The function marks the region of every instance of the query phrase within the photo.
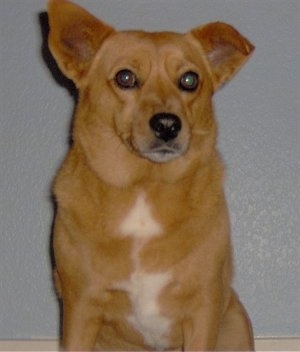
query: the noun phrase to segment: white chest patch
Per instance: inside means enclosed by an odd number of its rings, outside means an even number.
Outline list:
[[[159,297],[161,292],[171,280],[171,274],[167,272],[163,273],[151,273],[147,272],[140,266],[139,253],[148,240],[161,234],[163,229],[160,223],[155,220],[151,212],[151,207],[147,202],[145,194],[141,193],[138,197],[134,205],[121,223],[119,230],[123,236],[132,236],[135,241],[133,247],[132,258],[134,266],[134,270],[128,281],[116,284],[115,287],[125,291],[128,295],[132,305],[132,312],[127,318],[128,322],[138,331],[141,333],[146,344],[158,350],[162,350],[168,348],[169,335],[171,324],[170,320],[161,313],[159,305]]]
[[[133,207],[126,216],[122,222],[120,226],[120,230],[121,234],[127,236],[131,236],[142,239],[148,239],[155,236],[159,235],[162,231],[162,227],[152,216],[150,207],[145,198],[145,196],[142,192],[138,197]]]
[[[171,276],[169,273],[147,273],[137,269],[131,276],[129,280],[123,283],[117,285],[118,289],[125,290],[128,294],[132,304],[132,314],[127,317],[128,322],[138,331],[143,335],[146,344],[158,350],[162,350],[168,348],[169,334],[171,324],[170,320],[161,314],[158,302],[159,295],[165,286],[170,282]]]

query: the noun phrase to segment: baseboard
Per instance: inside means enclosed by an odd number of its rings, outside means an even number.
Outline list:
[[[259,338],[255,339],[255,345],[256,351],[300,351],[300,337],[298,338]]]
[[[0,351],[59,351],[58,344],[57,340],[0,340]]]
[[[56,340],[32,340],[28,341],[20,340],[0,340],[0,351],[58,351],[58,344]],[[300,337],[298,338],[257,338],[255,341],[256,351],[300,351]]]

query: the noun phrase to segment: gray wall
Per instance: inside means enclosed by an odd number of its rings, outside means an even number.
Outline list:
[[[220,148],[227,164],[228,176],[226,187],[231,213],[236,265],[236,286],[252,317],[256,336],[300,336],[300,307],[299,178],[300,168],[299,103],[299,4],[297,0],[108,0],[77,0],[92,12],[120,29],[140,27],[150,30],[166,29],[184,31],[199,24],[217,20],[230,22],[255,43],[256,52],[247,65],[232,82],[216,95],[215,100],[220,126]],[[0,184],[0,339],[19,338],[56,337],[58,328],[58,309],[51,282],[49,251],[49,239],[53,213],[50,195],[50,182],[66,151],[68,130],[73,107],[73,100],[68,91],[56,83],[42,58],[41,50],[42,40],[39,15],[45,8],[45,0],[0,0]]]

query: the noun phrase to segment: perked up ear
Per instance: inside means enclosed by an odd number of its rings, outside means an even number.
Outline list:
[[[206,55],[212,73],[215,90],[219,88],[225,83],[230,80],[233,76],[245,63],[254,49],[253,45],[235,29],[231,26],[227,24],[219,22],[215,22],[194,29],[190,32],[200,43]]]
[[[49,37],[49,47],[60,68],[64,74],[78,84],[89,68],[94,56],[107,36],[115,30],[111,27],[103,23],[79,6],[72,3],[66,0],[50,0],[48,3],[48,14],[50,30]]]

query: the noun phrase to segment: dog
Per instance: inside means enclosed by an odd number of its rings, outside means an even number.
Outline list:
[[[57,207],[53,229],[54,272],[55,284],[62,303],[62,347],[66,350],[78,351],[99,350],[182,350],[186,351],[227,350],[254,350],[251,322],[241,302],[231,286],[233,276],[229,218],[223,189],[224,168],[216,147],[217,129],[212,100],[213,94],[232,78],[251,56],[254,46],[233,27],[220,21],[195,28],[184,34],[169,32],[117,31],[79,6],[66,0],[50,0],[48,4],[49,31],[49,48],[63,74],[74,82],[79,93],[72,130],[72,141],[69,152],[55,179],[53,189]]]

